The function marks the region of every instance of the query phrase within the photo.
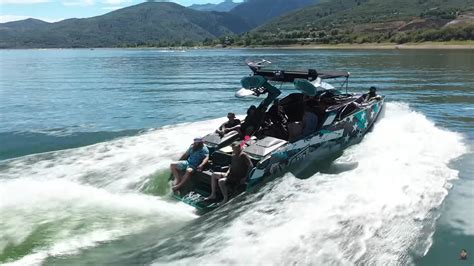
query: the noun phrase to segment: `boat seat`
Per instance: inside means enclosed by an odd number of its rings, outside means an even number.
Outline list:
[[[212,165],[211,169],[216,172],[228,171],[227,170],[228,168],[231,163],[231,154],[223,152],[220,150],[213,152],[210,159],[212,162],[211,166]]]

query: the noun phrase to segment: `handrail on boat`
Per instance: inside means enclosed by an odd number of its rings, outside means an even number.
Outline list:
[[[356,107],[359,107],[359,104],[355,102],[358,99],[353,99],[353,100],[346,104],[345,105],[343,109],[341,110],[337,118],[339,120],[341,120],[342,115],[346,109],[347,108],[352,104],[356,104]]]

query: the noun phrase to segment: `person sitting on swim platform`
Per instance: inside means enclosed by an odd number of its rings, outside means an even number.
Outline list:
[[[253,166],[252,162],[249,156],[243,152],[240,142],[234,142],[232,145],[233,154],[232,155],[231,164],[227,172],[214,172],[211,177],[211,194],[204,200],[211,200],[216,198],[216,194],[217,184],[218,184],[220,189],[223,196],[222,204],[228,201],[228,189],[234,190],[240,185],[245,184],[248,174],[250,170]]]
[[[171,164],[170,167],[172,173],[175,179],[175,184],[172,188],[173,191],[178,191],[184,186],[191,176],[195,171],[202,171],[204,167],[207,163],[209,159],[209,151],[204,143],[202,138],[195,138],[193,143],[187,151],[180,159],[179,161]]]

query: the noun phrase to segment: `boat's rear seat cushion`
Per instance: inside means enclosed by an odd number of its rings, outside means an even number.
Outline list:
[[[231,131],[226,134],[222,137],[221,137],[216,133],[212,133],[204,137],[204,141],[209,145],[218,147],[222,147],[227,145],[239,138],[238,132],[236,131]]]

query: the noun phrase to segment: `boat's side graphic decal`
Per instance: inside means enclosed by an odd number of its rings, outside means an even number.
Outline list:
[[[258,176],[263,174],[263,176],[274,175],[279,173],[289,166],[293,165],[302,160],[318,148],[324,143],[343,137],[343,129],[335,131],[323,130],[314,136],[303,139],[280,150],[273,153],[269,159],[262,161],[256,168],[264,171],[255,171],[253,174],[251,179],[253,184],[259,178]]]
[[[257,166],[250,179],[251,185],[261,182],[263,178],[270,176],[274,176],[285,170],[290,166],[294,165],[311,155],[318,150],[325,149],[326,151],[344,147],[350,145],[351,139],[360,139],[375,120],[380,110],[378,102],[354,114],[345,118],[345,119],[336,123],[329,127],[322,129],[314,135],[309,136],[294,143],[288,145],[277,150],[268,158],[261,161]]]

